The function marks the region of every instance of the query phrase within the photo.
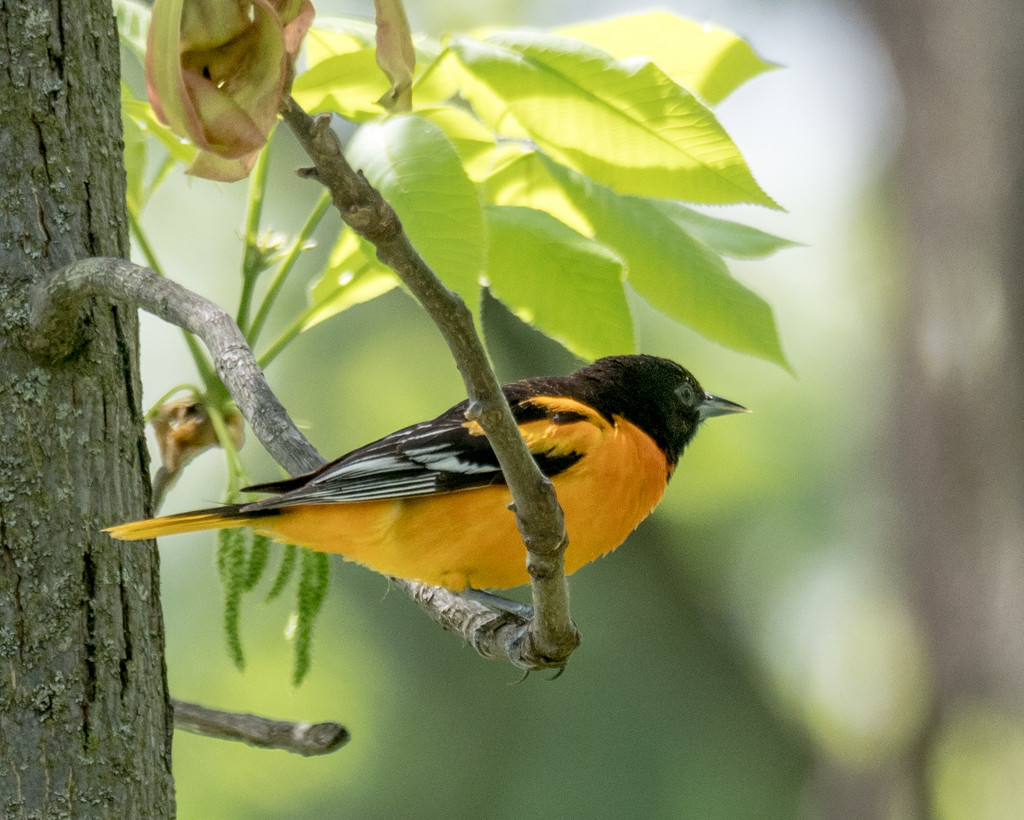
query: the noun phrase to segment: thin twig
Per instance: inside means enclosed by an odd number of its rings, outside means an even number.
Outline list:
[[[527,641],[512,641],[509,654],[530,669],[564,665],[580,639],[569,615],[568,585],[564,573],[564,551],[567,543],[562,512],[550,482],[541,473],[524,443],[475,329],[471,314],[459,296],[446,288],[412,246],[394,210],[360,172],[354,171],[345,159],[327,116],[313,119],[292,100],[285,104],[280,113],[316,166],[301,173],[322,183],[328,190],[345,223],[376,246],[378,259],[393,269],[424,306],[446,340],[460,370],[470,401],[468,417],[480,423],[495,453],[513,497],[517,524],[528,553],[527,566],[531,579],[535,615],[527,629]]]
[[[350,736],[345,726],[331,722],[311,724],[270,719],[252,714],[221,711],[174,699],[173,704],[175,728],[210,737],[243,742],[256,747],[278,749],[306,756],[323,755],[334,751],[349,742]]]

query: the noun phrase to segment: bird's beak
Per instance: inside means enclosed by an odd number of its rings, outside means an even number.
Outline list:
[[[709,418],[735,413],[748,413],[752,411],[738,404],[726,399],[707,393],[705,393],[705,399],[698,408],[700,420],[703,421]]]

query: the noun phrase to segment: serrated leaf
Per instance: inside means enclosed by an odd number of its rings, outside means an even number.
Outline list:
[[[682,19],[666,12],[651,12],[560,29],[559,34],[580,39],[606,51],[617,59],[642,56],[650,59],[668,75],[711,105],[716,105],[741,85],[756,76],[779,66],[761,59],[747,42],[733,33],[718,27]]]
[[[763,258],[783,249],[798,246],[799,243],[768,233],[747,225],[711,216],[672,200],[658,200],[654,204],[670,218],[717,253],[735,259],[752,259]]]
[[[655,307],[712,340],[742,352],[758,356],[788,368],[779,340],[771,308],[765,301],[733,278],[721,257],[686,231],[663,211],[666,202],[642,197],[624,196],[549,161],[548,168],[592,224],[595,239],[619,255],[625,263],[628,280],[637,292]]]
[[[412,243],[442,281],[461,296],[476,314],[479,307],[479,281],[484,264],[486,240],[483,212],[477,189],[464,170],[457,152],[440,127],[416,115],[407,115],[364,125],[355,134],[345,153],[353,168],[360,169],[396,211]]]
[[[484,96],[471,84],[462,84],[462,92],[490,126],[500,131],[509,117],[552,157],[622,193],[674,198],[700,203],[750,203],[778,207],[754,180],[740,152],[709,109],[649,61],[639,65],[616,61],[609,54],[579,41],[544,34],[515,32],[492,36],[483,41],[458,38],[450,46],[464,69],[489,90]]]
[[[604,355],[632,352],[635,348],[632,320],[624,292],[621,261],[592,240],[577,233],[545,212],[521,207],[488,206],[485,210],[490,238],[487,270],[490,289],[515,315],[565,346],[570,351],[586,359],[594,359]]]

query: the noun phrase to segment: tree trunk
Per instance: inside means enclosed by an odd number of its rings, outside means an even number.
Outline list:
[[[920,817],[935,813],[935,746],[966,709],[979,706],[1005,716],[1005,725],[1024,720],[1024,403],[1024,157],[1024,18],[1019,0],[907,0],[898,3],[862,0],[893,60],[904,107],[904,139],[894,176],[905,284],[897,352],[897,395],[876,397],[891,409],[896,502],[901,518],[893,542],[902,552],[910,594],[922,623],[933,663],[932,713],[905,762]],[[873,812],[855,816],[891,816],[892,803],[876,793]],[[830,816],[854,816],[847,804]],[[1022,808],[999,806],[1015,817]],[[972,794],[977,806],[984,803],[981,792]],[[883,772],[879,782],[895,780]]]
[[[84,313],[82,342],[73,355],[58,363],[27,353],[27,291],[50,271],[87,256],[128,255],[119,99],[118,43],[109,0],[5,0],[0,3],[0,303],[0,817],[170,817],[175,813],[171,769],[171,719],[164,666],[157,555],[152,544],[122,544],[100,532],[101,527],[147,513],[148,467],[140,408],[137,320],[132,309],[95,302]]]

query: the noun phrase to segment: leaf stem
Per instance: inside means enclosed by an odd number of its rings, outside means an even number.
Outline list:
[[[286,279],[299,257],[311,235],[319,224],[330,205],[330,194],[324,191],[294,241],[291,248],[274,277],[246,333],[250,346],[255,344],[274,302]]]
[[[267,186],[270,151],[273,140],[273,132],[266,145],[259,155],[251,176],[249,191],[249,202],[244,237],[245,245],[242,262],[242,286],[236,320],[243,333],[247,334],[248,319],[254,292],[256,281],[264,268],[264,258],[259,245],[259,228]]]

